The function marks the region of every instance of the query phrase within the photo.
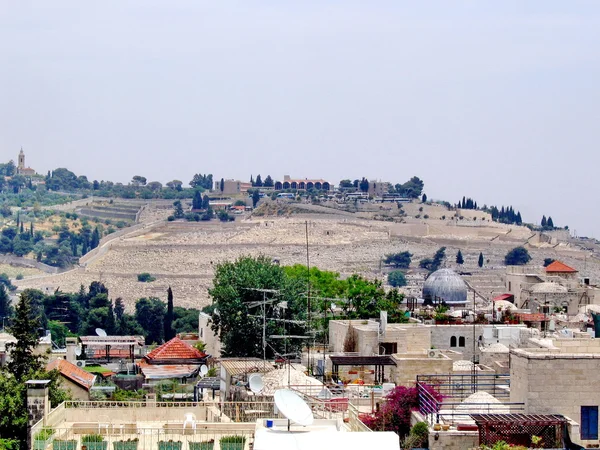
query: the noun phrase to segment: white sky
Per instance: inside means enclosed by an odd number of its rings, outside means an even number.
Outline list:
[[[427,196],[455,202],[464,195],[473,197],[479,204],[511,204],[522,212],[525,221],[538,222],[543,214],[552,215],[555,225],[568,225],[580,235],[600,237],[600,213],[596,207],[595,175],[600,158],[597,148],[600,136],[600,3],[593,0],[412,1],[211,1],[117,0],[104,2],[0,0],[0,160],[15,159],[22,145],[30,165],[41,173],[62,166],[89,178],[128,182],[136,173],[164,183],[175,178],[188,182],[195,172],[212,173],[217,177],[249,179],[250,175],[327,178],[336,185],[340,179],[366,177],[401,183],[416,174],[424,180]]]

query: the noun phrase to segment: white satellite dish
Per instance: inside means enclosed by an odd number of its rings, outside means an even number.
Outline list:
[[[287,389],[281,389],[276,391],[274,397],[277,408],[288,420],[302,426],[308,426],[312,424],[314,420],[313,414],[307,403],[298,395],[294,391]]]
[[[203,364],[200,369],[200,372],[202,376],[205,376],[208,372],[208,368],[207,366]]]
[[[107,335],[106,331],[100,328],[96,328],[95,331],[97,335],[102,337],[106,337]]]
[[[76,346],[74,351],[76,356],[81,356],[82,352],[82,348],[80,346]]]
[[[264,382],[261,375],[259,374],[254,374],[249,377],[249,387],[252,392],[256,394],[260,393],[263,390],[264,386]]]

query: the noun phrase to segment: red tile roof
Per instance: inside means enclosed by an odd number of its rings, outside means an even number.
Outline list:
[[[514,295],[510,294],[503,294],[498,296],[497,296],[492,299],[493,301],[497,301],[504,300],[514,299]]]
[[[578,272],[577,270],[571,267],[570,267],[559,261],[555,261],[546,267],[546,273],[574,273]]]
[[[197,350],[197,349],[186,343],[177,337],[176,337],[155,349],[144,357],[150,364],[160,361],[192,360],[203,360],[208,356],[204,353]]]
[[[47,371],[58,370],[60,374],[71,381],[87,390],[91,388],[95,382],[96,376],[80,368],[68,361],[63,359],[57,359],[47,364],[46,369]]]

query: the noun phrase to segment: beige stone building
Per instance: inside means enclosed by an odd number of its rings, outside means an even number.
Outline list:
[[[573,441],[585,446],[589,444],[598,444],[598,409],[600,405],[600,392],[597,387],[600,382],[600,339],[581,338],[554,340],[551,348],[511,349],[510,354],[511,363],[510,370],[511,387],[510,394],[510,402],[524,402],[526,414],[561,414],[571,419],[571,437]]]
[[[226,179],[223,183],[223,190],[221,190],[221,181],[214,181],[214,191],[221,194],[226,195],[233,195],[247,192],[253,186],[249,183],[240,181],[241,180]]]
[[[60,373],[60,380],[62,387],[69,391],[74,399],[79,400],[90,400],[90,391],[96,380],[96,376],[78,367],[65,359],[55,359],[49,363],[45,369],[49,371],[56,370]]]

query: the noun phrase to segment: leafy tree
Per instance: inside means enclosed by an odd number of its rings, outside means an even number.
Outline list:
[[[25,376],[32,371],[38,371],[42,369],[42,357],[33,353],[39,339],[38,332],[41,324],[35,315],[31,303],[31,299],[27,293],[23,292],[20,296],[11,325],[8,331],[16,338],[17,342],[7,344],[7,348],[11,355],[11,360],[7,366],[9,371],[15,378],[19,382],[24,381]]]
[[[278,291],[277,295],[266,294],[272,302],[264,306],[266,318],[286,318],[296,320],[306,319],[306,299],[301,295],[306,286],[286,277],[284,269],[263,255],[256,258],[248,257],[240,257],[234,262],[225,262],[217,265],[212,287],[209,292],[216,312],[212,315],[212,329],[219,336],[223,346],[223,356],[248,356],[263,357],[262,338],[263,322],[261,316],[261,303],[266,295],[258,289],[270,289]],[[266,326],[266,335],[284,334],[283,323],[267,319]],[[267,354],[272,357],[274,348],[281,353],[285,353],[284,348],[286,344],[282,339],[267,347]],[[286,329],[287,334],[304,334],[303,326],[296,324],[287,324]],[[288,352],[298,350],[303,343],[291,340],[287,344]],[[276,308],[281,301],[287,301],[287,310]],[[253,308],[251,304],[258,305]]]
[[[391,254],[385,255],[384,263],[393,266],[397,268],[401,268],[408,269],[410,265],[411,261],[413,255],[407,251]]]
[[[445,258],[445,253],[446,247],[440,247],[436,252],[433,258],[425,258],[420,261],[419,266],[422,268],[427,269],[431,273],[436,271],[440,268],[442,263]]]
[[[165,305],[159,298],[142,298],[137,301],[135,305],[135,319],[144,331],[145,340],[147,345],[154,343],[161,344],[164,340],[164,327]]]
[[[547,267],[555,261],[555,259],[551,258],[545,258],[544,261],[543,266],[546,267]]]
[[[175,218],[183,218],[184,216],[183,208],[180,200],[178,200],[173,203],[174,209],[174,214],[173,214]]]
[[[146,178],[142,176],[137,175],[132,178],[132,182],[131,183],[135,186],[142,186],[146,185],[147,180]]]
[[[460,265],[464,264],[464,259],[460,249],[459,249],[456,256],[456,263]]]
[[[193,188],[202,188],[206,190],[212,190],[213,186],[213,174],[195,174],[189,184]]]
[[[256,208],[256,206],[258,203],[260,199],[260,193],[257,188],[256,190],[253,191],[252,196],[253,208]]]
[[[118,321],[122,319],[125,312],[125,306],[122,298],[118,297],[115,301],[114,312],[116,320]]]
[[[478,265],[481,269],[483,267],[484,263],[484,257],[481,251],[478,260]]]
[[[339,187],[345,189],[351,188],[354,187],[354,186],[351,180],[347,179],[346,179],[339,181]]]
[[[197,332],[199,323],[199,309],[190,308],[174,307],[174,313],[173,311],[174,319],[172,326],[174,333]]]
[[[524,247],[520,246],[512,249],[506,254],[505,259],[505,265],[525,265],[532,259],[528,251]]]
[[[175,331],[173,330],[174,310],[173,297],[173,293],[171,288],[169,285],[167,292],[167,311],[165,315],[164,322],[164,333],[165,341],[169,341],[171,339],[175,337]]]
[[[391,271],[388,275],[388,282],[391,286],[395,287],[399,287],[406,286],[407,282],[405,276],[403,272],[399,270]]]
[[[267,175],[267,176],[264,181],[263,185],[265,186],[263,187],[272,187],[274,186],[274,182],[270,175]]]
[[[182,191],[183,182],[179,180],[173,180],[168,182],[167,181],[166,185],[168,188],[173,189],[177,191]]]

